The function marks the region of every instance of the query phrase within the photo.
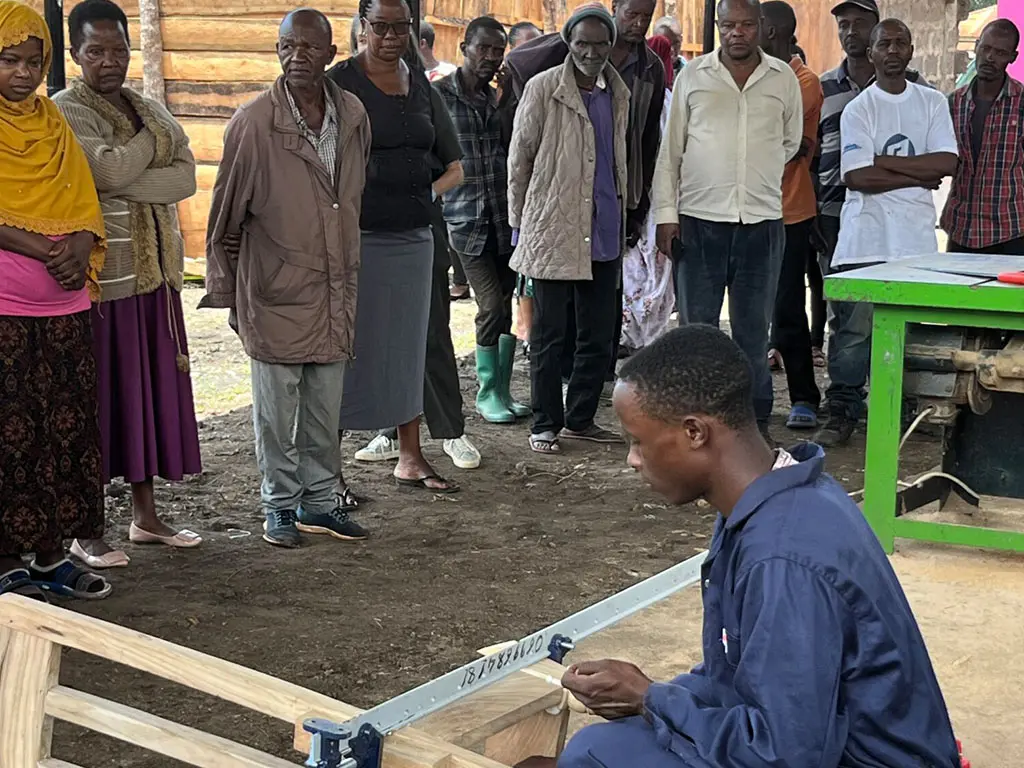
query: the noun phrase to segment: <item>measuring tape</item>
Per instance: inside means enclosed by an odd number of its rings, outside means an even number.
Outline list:
[[[505,647],[387,701],[342,724],[316,719],[306,721],[303,728],[312,735],[312,748],[306,765],[312,768],[380,768],[383,737],[438,711],[463,698],[547,658],[560,663],[579,640],[604,629],[699,581],[706,551],[693,557]]]

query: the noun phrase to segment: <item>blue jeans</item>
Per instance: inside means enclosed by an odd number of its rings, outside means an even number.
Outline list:
[[[681,251],[676,266],[677,306],[681,322],[718,326],[725,294],[728,289],[730,326],[733,338],[747,356],[753,369],[755,412],[759,423],[766,424],[771,414],[773,402],[772,379],[768,364],[769,332],[785,244],[785,229],[781,219],[748,225],[705,221],[684,215],[681,219]]]
[[[873,305],[869,303],[838,302],[830,301],[828,305],[829,317],[828,370],[830,381],[826,394],[829,416],[838,416],[857,421],[864,415],[864,403],[870,366]],[[832,268],[831,261],[839,233],[839,218],[830,216],[819,216],[819,226],[827,247],[822,256],[822,273],[826,276],[864,267],[870,264],[856,264]]]

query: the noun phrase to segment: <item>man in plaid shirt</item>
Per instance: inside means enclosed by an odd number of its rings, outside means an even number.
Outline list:
[[[942,227],[949,235],[948,251],[967,253],[1024,254],[1024,85],[1007,74],[1007,66],[1016,60],[1020,32],[1011,20],[999,19],[986,26],[976,43],[977,76],[974,81],[954,92],[949,99],[960,156],[960,161],[941,220]]]
[[[531,413],[531,409],[511,399],[510,384],[517,339],[512,334],[512,300],[517,276],[509,267],[513,238],[507,217],[507,153],[503,143],[495,89],[491,84],[502,63],[507,42],[504,27],[492,17],[480,17],[469,23],[461,47],[464,59],[460,68],[434,84],[451,114],[463,153],[464,183],[444,195],[444,216],[453,250],[458,254],[477,301],[476,334],[476,364],[479,387],[476,406],[482,417],[491,423],[510,423]]]

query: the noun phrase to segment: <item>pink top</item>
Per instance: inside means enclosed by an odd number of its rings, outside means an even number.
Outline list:
[[[50,317],[68,315],[88,310],[91,305],[86,287],[75,291],[66,291],[49,273],[44,263],[17,253],[0,249],[0,316]],[[64,237],[50,237],[54,241],[59,241]]]

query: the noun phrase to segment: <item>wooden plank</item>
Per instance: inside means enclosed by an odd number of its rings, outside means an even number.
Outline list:
[[[37,768],[39,761],[49,757],[52,734],[52,720],[45,714],[45,697],[58,681],[61,647],[49,639],[22,633],[14,632],[10,640],[0,676],[0,765],[4,768]]]
[[[164,16],[161,24],[165,51],[176,51],[266,52],[273,54],[278,37],[278,30],[285,6],[281,5],[282,13],[264,18],[244,18],[228,19],[211,15],[193,16]],[[334,41],[342,50],[347,49],[352,16],[335,16],[330,18],[334,34]],[[130,37],[133,47],[137,49],[139,37],[137,19],[129,19]]]
[[[501,763],[513,766],[532,756],[558,757],[565,745],[569,719],[569,710],[567,709],[555,714],[542,711],[487,739],[483,752],[484,755]]]
[[[59,686],[50,691],[46,698],[46,712],[50,716],[200,768],[294,768],[294,764],[243,745],[150,714],[124,705],[102,699],[90,694]]]
[[[336,721],[346,721],[361,713],[356,707],[245,667],[115,625],[15,595],[2,595],[0,599],[0,625],[49,643],[55,643],[119,663],[292,724],[301,723],[307,716],[326,717]],[[409,728],[391,736],[385,741],[384,768],[504,768],[497,763]],[[5,665],[0,685],[0,765],[4,768],[36,768],[40,756],[31,762],[9,762],[4,759],[2,737],[19,718],[9,718],[3,682],[14,665]],[[45,685],[19,667],[16,681],[33,681],[26,692],[38,690],[40,718],[43,710],[42,695],[52,687],[47,669]]]
[[[189,138],[191,150],[199,163],[218,163],[221,159],[223,148],[223,135],[228,121],[212,118],[184,118],[179,121]]]
[[[276,53],[204,52],[188,52],[166,51],[163,56],[164,79],[200,82],[273,82],[282,73]],[[142,60],[140,56],[134,56],[129,64],[128,77],[134,79],[142,79]],[[69,78],[80,76],[80,70],[70,57],[70,53],[65,54],[66,73]]]
[[[247,103],[267,90],[271,84],[265,82],[255,83],[225,83],[170,81],[165,84],[166,105],[171,113],[178,118],[197,117],[214,118],[227,120],[232,117],[237,108]],[[140,92],[142,84],[140,80],[130,79],[126,81],[127,87]]]
[[[278,0],[192,0],[162,0],[162,15],[166,17],[179,15],[188,16],[212,15],[219,16],[281,16],[299,5]],[[351,15],[357,12],[357,0],[319,0],[316,7],[327,14]],[[119,4],[129,17],[138,17],[138,0],[120,0]],[[66,13],[83,0],[65,0],[64,7]],[[42,0],[29,0],[29,4],[42,14]]]
[[[199,163],[196,168],[196,176],[197,190],[206,191],[212,191],[215,182],[218,166],[214,164]]]
[[[178,204],[179,224],[182,232],[199,231],[205,233],[210,207],[212,193],[208,191],[198,191],[194,196]]]

